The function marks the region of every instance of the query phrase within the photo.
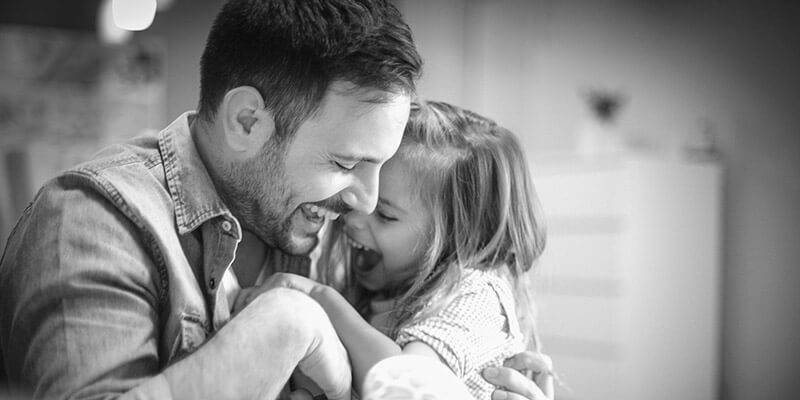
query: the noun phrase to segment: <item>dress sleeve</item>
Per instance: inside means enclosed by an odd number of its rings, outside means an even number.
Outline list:
[[[67,178],[61,178],[43,189],[25,213],[9,240],[0,269],[0,340],[10,382],[32,387],[36,398],[63,398],[112,397],[127,392],[134,397],[171,397],[166,382],[159,374],[161,366],[158,352],[159,314],[158,273],[137,230],[105,198]]]
[[[476,279],[474,274],[462,284],[459,292],[446,307],[439,312],[401,329],[396,341],[402,347],[411,342],[420,341],[434,349],[456,375],[461,378],[477,367],[481,350],[485,345],[485,339],[507,328],[506,316],[497,294],[491,285],[481,279]]]

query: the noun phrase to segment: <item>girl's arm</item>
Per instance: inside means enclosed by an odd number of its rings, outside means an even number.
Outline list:
[[[374,328],[358,314],[342,295],[329,286],[318,284],[311,289],[309,295],[319,303],[326,312],[346,349],[351,360],[354,386],[358,392],[362,393],[362,387],[366,374],[373,365],[386,358],[403,353],[402,349],[391,339]]]

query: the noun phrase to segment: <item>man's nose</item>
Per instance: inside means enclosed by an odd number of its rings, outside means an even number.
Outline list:
[[[363,172],[346,191],[342,196],[343,201],[355,211],[364,214],[371,214],[374,210],[377,204],[378,198],[379,172],[379,168],[374,168]]]

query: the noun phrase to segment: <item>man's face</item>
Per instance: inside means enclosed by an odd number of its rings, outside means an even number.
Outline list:
[[[319,231],[326,219],[333,218],[352,209],[364,213],[371,213],[377,202],[378,184],[380,168],[396,151],[402,138],[410,107],[410,97],[396,94],[389,102],[373,103],[363,101],[368,98],[364,93],[345,94],[329,89],[318,112],[302,124],[286,146],[277,146],[272,139],[260,156],[247,162],[237,174],[241,183],[240,192],[246,191],[249,206],[239,207],[237,214],[245,228],[252,231],[264,241],[290,254],[308,254],[317,244]]]

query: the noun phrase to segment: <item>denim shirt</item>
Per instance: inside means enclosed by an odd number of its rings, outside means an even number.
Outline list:
[[[44,186],[24,212],[9,239],[0,266],[0,348],[6,373],[11,384],[34,390],[35,397],[87,397],[123,393],[132,398],[171,398],[168,385],[161,372],[172,362],[193,351],[231,318],[222,278],[234,259],[242,233],[240,225],[219,197],[192,140],[188,121],[195,115],[188,111],[156,136],[145,136],[105,149],[93,159],[61,174]],[[272,249],[264,266],[273,272],[288,271],[308,276],[308,257],[293,257]]]

